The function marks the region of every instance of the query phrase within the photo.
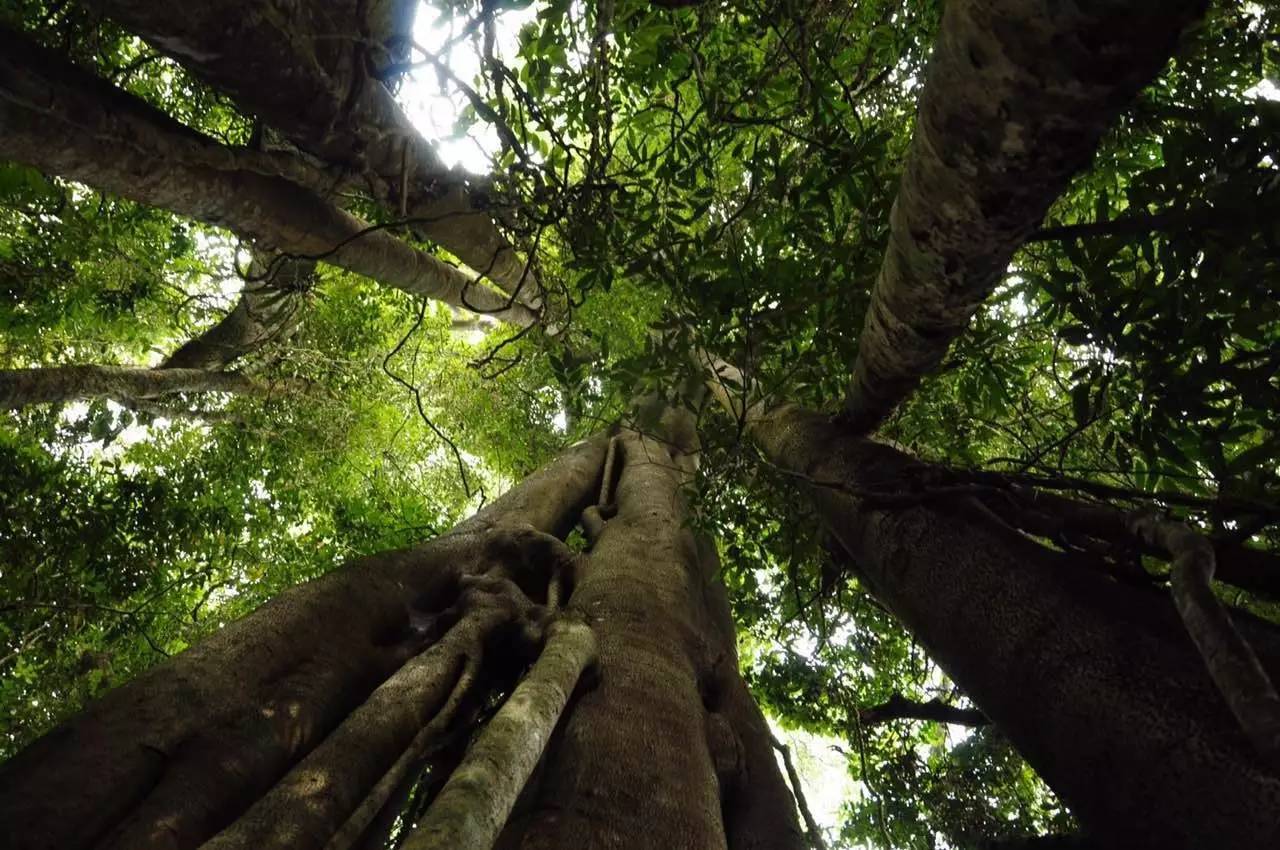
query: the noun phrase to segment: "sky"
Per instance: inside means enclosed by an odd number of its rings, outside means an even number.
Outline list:
[[[467,104],[466,96],[447,83],[443,87],[434,66],[424,63],[410,71],[402,81],[399,93],[401,104],[410,119],[425,138],[435,143],[443,161],[450,167],[459,166],[475,174],[488,173],[490,157],[499,150],[499,139],[493,127],[479,122],[466,135],[459,137],[455,134],[456,119]],[[453,17],[426,3],[421,3],[413,30],[415,42],[443,59],[457,77],[475,87],[480,70],[480,55],[476,39],[479,33],[459,41],[445,54],[440,49],[466,25],[468,19]],[[535,18],[539,4],[533,3],[524,9],[508,10],[495,18],[495,51],[509,62],[516,52],[518,34],[521,27]]]

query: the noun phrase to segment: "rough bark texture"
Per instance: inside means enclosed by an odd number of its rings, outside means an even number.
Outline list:
[[[571,598],[570,609],[586,618],[599,640],[599,682],[579,697],[557,733],[537,780],[509,824],[499,847],[544,848],[590,847],[663,848],[803,848],[806,842],[796,823],[795,805],[777,768],[765,723],[738,674],[732,631],[722,588],[715,579],[714,549],[700,545],[686,523],[680,487],[690,474],[695,446],[687,422],[668,422],[669,444],[626,431],[615,443],[621,469],[615,490],[616,514],[604,524]]]
[[[254,352],[266,343],[283,341],[289,337],[297,325],[305,294],[313,286],[315,262],[276,257],[254,250],[248,277],[234,307],[217,323],[173,352],[161,366],[167,368],[221,369],[238,359]]]
[[[797,824],[795,802],[778,768],[767,725],[738,672],[733,625],[712,544],[689,529],[680,489],[692,472],[697,445],[689,414],[667,412],[665,443],[631,432],[581,443],[452,532],[413,549],[371,557],[292,590],[107,696],[0,768],[0,821],[16,850],[190,850],[348,850],[373,825],[387,829],[388,800],[436,801],[406,822],[424,824],[409,844],[488,847],[496,834],[502,847],[593,847],[800,850],[808,845]],[[487,699],[506,689],[545,636],[543,656],[472,745],[439,795],[412,789],[413,768],[459,741]],[[591,554],[576,555],[559,540],[590,505],[601,522]],[[598,650],[598,671],[574,688],[584,666]]]
[[[324,780],[315,789],[322,819],[336,829],[372,784],[410,744],[422,715],[405,720],[406,712],[426,711],[442,681],[452,684],[457,658],[420,660],[428,669],[415,707],[393,673],[443,633],[467,626],[464,588],[473,576],[495,565],[519,574],[522,558],[542,560],[543,537],[529,530],[560,527],[595,497],[605,442],[583,442],[489,507],[484,522],[471,522],[416,548],[372,556],[289,591],[193,647],[113,691],[0,767],[0,822],[14,850],[70,850],[107,845],[134,848],[194,848],[228,826],[274,785],[305,797],[308,781]],[[345,753],[363,766],[352,772],[333,770],[333,749],[315,749],[336,727],[365,744]],[[287,774],[308,753],[321,771]],[[260,829],[265,820],[255,814],[250,824]]]
[[[304,150],[361,178],[390,211],[403,211],[415,221],[415,228],[528,305],[535,305],[536,282],[459,175],[446,170],[429,143],[419,135],[376,73],[390,65],[386,43],[405,31],[413,13],[391,0],[375,3],[274,0],[248,5],[230,0],[209,0],[196,4],[171,4],[134,0],[98,0],[103,11],[258,116]],[[406,197],[399,196],[402,184],[408,189]]]
[[[1002,277],[1015,250],[1029,237],[1072,176],[1089,162],[1104,132],[1137,91],[1158,73],[1173,51],[1182,29],[1205,13],[1206,0],[953,0],[947,3],[920,104],[918,120],[892,216],[889,243],[865,319],[846,406],[846,418],[858,433],[873,430],[914,389],[921,376],[936,366]]]
[[[0,370],[0,409],[18,409],[31,404],[50,403],[64,403],[83,399],[110,398],[126,405],[179,392],[215,392],[266,395],[272,391],[272,386],[237,372],[212,371],[198,368],[147,368],[93,365],[68,366],[7,370]]]
[[[819,415],[785,407],[756,419],[751,431],[772,462],[815,483],[810,487],[825,524],[847,551],[871,591],[894,612],[1067,803],[1085,828],[1113,846],[1140,848],[1256,848],[1280,845],[1280,777],[1265,765],[1232,718],[1166,594],[1121,584],[1088,570],[994,522],[988,523],[936,501],[891,509],[862,505],[854,493],[886,491],[919,472],[921,464],[888,447],[854,437]],[[1280,638],[1275,627],[1238,615],[1238,626],[1273,677],[1280,668]]]
[[[425,820],[402,845],[407,850],[431,850],[438,847],[454,850],[491,850],[528,778],[532,773],[584,670],[595,660],[596,644],[591,627],[570,618],[551,623],[545,647],[529,674],[483,730],[430,809]]]
[[[134,200],[227,228],[265,247],[300,258],[320,259],[398,289],[527,326],[537,319],[532,311],[384,230],[370,230],[366,223],[330,203],[314,191],[267,170],[280,158],[278,153],[228,149],[178,123],[147,104],[49,53],[9,30],[0,27],[0,156]]]

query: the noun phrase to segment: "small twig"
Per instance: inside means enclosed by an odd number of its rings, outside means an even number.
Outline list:
[[[781,754],[785,769],[800,813],[806,825],[806,837],[814,850],[826,850],[820,829],[810,810],[802,788],[799,776],[794,766],[788,745],[783,744],[771,731],[770,738],[773,746]]]
[[[425,318],[427,299],[421,299],[416,320],[407,333],[384,358],[382,364],[383,372],[395,382],[411,392],[419,416],[432,432],[450,448],[457,466],[466,498],[471,499],[472,492],[464,461],[458,447],[430,418],[426,413],[419,388],[392,371],[389,366],[391,359],[402,350],[410,338],[421,326]]]

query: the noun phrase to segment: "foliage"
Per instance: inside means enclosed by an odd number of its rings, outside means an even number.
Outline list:
[[[212,398],[195,418],[130,410],[102,401],[0,418],[0,754],[10,754],[91,698],[274,595],[355,555],[413,543],[444,529],[566,446],[621,416],[636,391],[657,389],[688,404],[689,349],[706,348],[742,367],[757,395],[828,408],[841,396],[887,235],[887,222],[939,11],[936,3],[727,0],[671,10],[644,0],[540,1],[506,54],[489,37],[505,17],[491,4],[460,2],[421,12],[451,18],[483,61],[458,133],[498,128],[488,199],[535,266],[563,335],[454,326],[457,316],[331,269],[323,269],[294,336],[273,340],[237,366],[269,379],[303,379],[319,391],[294,399]],[[1221,2],[1160,81],[1129,110],[1088,173],[1081,174],[942,368],[882,432],[917,454],[953,465],[1063,474],[1156,496],[1167,491],[1278,502],[1280,355],[1278,106],[1255,89],[1277,70],[1277,12],[1251,3]],[[895,695],[963,701],[951,683],[825,547],[793,486],[742,442],[739,424],[704,409],[696,521],[716,534],[752,689],[780,725],[823,735],[842,749],[858,791],[830,836],[835,846],[973,847],[983,840],[1065,829],[1062,808],[995,731],[960,734],[917,720],[861,728],[857,712]],[[246,253],[221,233],[11,164],[0,164],[0,354],[5,368],[72,363],[150,364],[221,317],[237,293]],[[7,3],[3,16],[196,129],[244,144],[253,123],[170,61],[75,4]],[[1251,512],[1219,506],[1190,514],[1209,531],[1263,548],[1280,546],[1275,530]]]

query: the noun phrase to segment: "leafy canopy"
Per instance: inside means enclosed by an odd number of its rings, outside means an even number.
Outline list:
[[[104,400],[19,411],[0,419],[0,753],[11,754],[92,698],[281,591],[359,554],[412,543],[442,530],[576,440],[615,420],[643,388],[679,397],[695,345],[741,366],[760,395],[824,408],[841,397],[887,234],[888,216],[940,12],[936,3],[728,0],[673,9],[638,0],[493,5],[456,0],[419,10],[454,36],[444,64],[468,50],[480,56],[475,80],[418,67],[391,85],[441,87],[465,103],[456,130],[496,136],[490,176],[474,178],[538,274],[565,330],[558,338],[473,320],[322,265],[294,335],[271,340],[236,365],[268,379],[303,379],[319,390],[301,397],[185,397],[186,411],[133,410]],[[1163,75],[1124,116],[1089,171],[1079,176],[942,368],[882,431],[917,454],[949,464],[1057,475],[1152,494],[1174,491],[1207,499],[1191,516],[1211,531],[1275,550],[1280,538],[1258,515],[1211,506],[1214,495],[1276,505],[1280,424],[1280,102],[1275,101],[1278,13],[1252,3],[1220,2]],[[830,825],[835,846],[977,847],[978,841],[1067,828],[1068,815],[997,733],[914,721],[862,724],[859,712],[894,696],[964,703],[946,677],[827,551],[802,497],[743,442],[738,423],[706,411],[695,520],[717,534],[751,685],[778,724],[834,745],[853,789]],[[225,233],[12,163],[0,167],[0,368],[90,363],[151,366],[224,315],[243,283],[249,253]],[[255,121],[128,33],[72,4],[10,1],[4,18],[203,133],[243,144]],[[1262,600],[1237,593],[1233,601],[1273,615]],[[386,211],[360,201],[363,215],[393,224]]]

